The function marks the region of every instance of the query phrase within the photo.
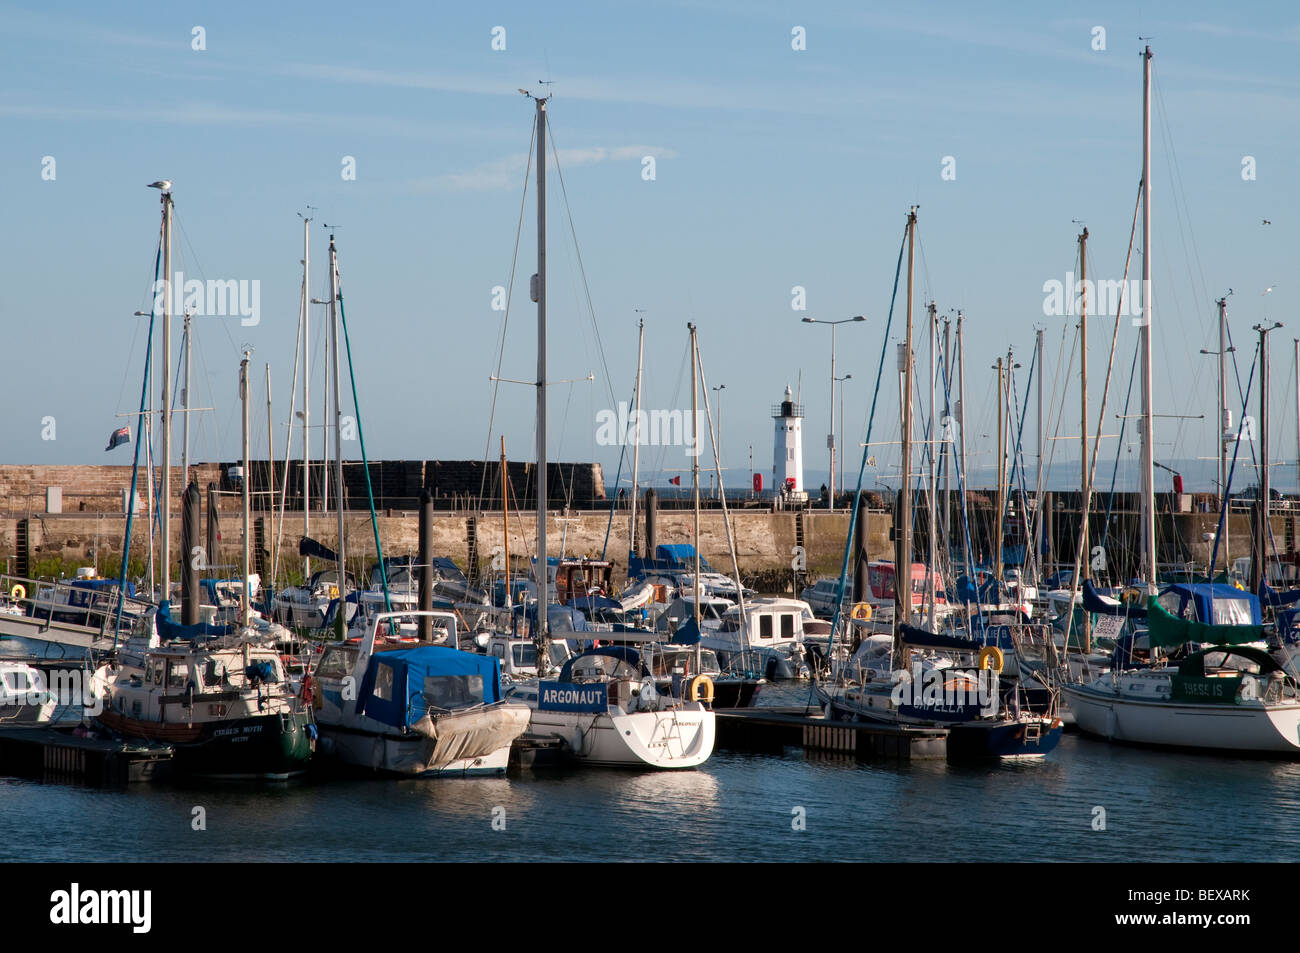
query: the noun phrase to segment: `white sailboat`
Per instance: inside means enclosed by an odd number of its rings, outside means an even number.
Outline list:
[[[1148,598],[1148,637],[1153,652],[1190,644],[1202,646],[1177,662],[1168,660],[1150,667],[1114,671],[1084,684],[1066,684],[1061,687],[1081,730],[1115,741],[1186,748],[1282,754],[1300,752],[1300,683],[1267,653],[1244,644],[1260,638],[1261,626],[1232,624],[1235,620],[1211,618],[1200,621],[1172,616],[1156,598]],[[1142,563],[1149,594],[1154,592],[1156,564],[1154,516],[1151,379],[1150,141],[1151,50],[1144,49],[1143,175],[1142,186],[1143,318],[1140,329],[1142,380]]]

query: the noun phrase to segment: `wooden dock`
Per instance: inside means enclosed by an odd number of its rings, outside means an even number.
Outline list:
[[[749,751],[779,753],[787,747],[799,747],[809,750],[836,752],[852,755],[861,760],[941,760],[947,757],[947,730],[943,728],[914,728],[864,722],[828,721],[817,707],[717,709],[717,747]]]
[[[125,788],[129,783],[161,779],[169,774],[174,750],[170,745],[150,742],[127,742],[76,736],[69,731],[43,726],[0,727],[0,774],[54,783],[69,783],[108,788]]]

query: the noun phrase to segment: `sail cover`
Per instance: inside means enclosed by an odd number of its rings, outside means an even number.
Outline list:
[[[1152,647],[1175,647],[1189,642],[1222,645],[1235,645],[1261,640],[1263,630],[1261,625],[1210,624],[1181,619],[1169,613],[1156,598],[1148,598],[1148,635]]]

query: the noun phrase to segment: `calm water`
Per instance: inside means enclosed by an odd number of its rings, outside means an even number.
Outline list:
[[[261,787],[137,786],[117,793],[0,779],[0,861],[300,861],[723,860],[812,861],[1003,861],[1292,860],[1300,840],[1300,763],[1229,759],[1122,748],[1070,734],[1044,762],[971,768],[928,763],[874,765],[789,751],[783,758],[718,751],[702,770],[669,774],[597,770],[552,772],[516,777],[427,781],[336,781]],[[191,830],[193,807],[205,807],[207,831]],[[1093,806],[1106,808],[1106,831],[1092,830]],[[806,831],[791,829],[796,806],[805,809]],[[492,829],[494,808],[504,808],[505,831]]]

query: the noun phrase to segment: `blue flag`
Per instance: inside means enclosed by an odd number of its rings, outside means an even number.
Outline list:
[[[106,452],[115,448],[116,446],[130,442],[130,435],[129,428],[124,427],[115,431],[111,434],[108,446],[106,448]]]

